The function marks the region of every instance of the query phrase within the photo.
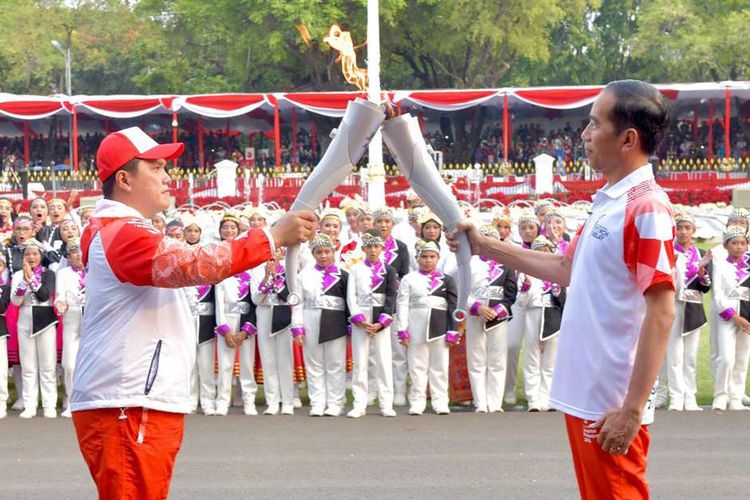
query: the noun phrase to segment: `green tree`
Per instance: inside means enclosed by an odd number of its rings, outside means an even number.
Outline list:
[[[750,11],[747,0],[652,0],[645,3],[638,15],[638,29],[632,40],[634,56],[640,60],[643,66],[639,73],[641,77],[655,81],[704,81],[741,80],[750,78],[750,47],[747,43],[746,29],[750,24]]]

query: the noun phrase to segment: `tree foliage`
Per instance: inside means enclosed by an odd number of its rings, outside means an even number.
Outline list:
[[[72,48],[73,92],[81,94],[131,93],[198,93],[244,91],[342,90],[351,88],[342,79],[336,56],[322,40],[334,22],[349,30],[356,45],[366,40],[366,0],[31,0],[0,0],[0,89],[5,92],[50,94],[64,91],[64,57],[50,44],[53,39]],[[476,88],[508,85],[597,84],[620,78],[637,77],[655,81],[750,79],[750,50],[743,37],[750,16],[745,0],[460,0],[381,0],[382,81],[385,88]],[[366,46],[357,50],[359,66],[366,66]],[[312,39],[305,41],[298,29],[304,25]],[[482,117],[466,116],[471,123]]]

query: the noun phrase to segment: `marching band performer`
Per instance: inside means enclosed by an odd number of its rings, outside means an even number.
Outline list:
[[[453,274],[457,266],[455,256],[448,248],[444,238],[442,238],[443,230],[443,223],[431,210],[423,210],[418,220],[420,231],[420,238],[426,240],[431,240],[437,242],[441,248],[440,259],[438,265],[438,269],[445,274]]]
[[[9,198],[2,197],[0,200],[0,245],[3,246],[8,245],[13,235],[13,204]]]
[[[554,250],[558,253],[565,254],[569,246],[569,241],[565,240],[566,232],[566,227],[565,218],[554,208],[549,210],[544,217],[543,233],[555,246]]]
[[[445,275],[437,269],[440,252],[439,245],[433,241],[420,240],[416,250],[419,270],[409,273],[402,278],[398,294],[396,322],[399,340],[407,349],[409,374],[411,381],[409,396],[409,415],[420,415],[425,411],[428,386],[430,391],[432,408],[438,415],[449,414],[448,383],[449,346],[460,342],[460,334],[455,330],[453,316],[457,303],[456,285],[452,277]]]
[[[39,197],[32,200],[29,207],[29,212],[33,221],[35,233],[34,237],[48,249],[51,249],[51,242],[53,233],[55,228],[48,224],[49,220],[49,214],[47,202],[44,198]]]
[[[357,223],[360,233],[374,228],[374,224],[373,211],[366,205],[363,204],[357,219]]]
[[[0,253],[0,419],[7,417],[7,402],[9,397],[8,384],[8,356],[7,343],[9,335],[5,314],[7,308],[10,302],[11,282],[11,277],[7,268],[4,254]]]
[[[250,207],[245,211],[245,215],[247,216],[249,224],[251,228],[263,228],[267,226],[268,222],[269,215],[267,211],[261,206],[255,207]]]
[[[524,310],[524,339],[525,343],[523,361],[524,387],[530,412],[548,411],[551,386],[557,346],[557,334],[559,333],[566,293],[564,288],[557,284],[525,275],[520,290],[519,301]],[[553,253],[556,251],[557,246],[546,237],[538,236],[532,244],[531,250]]]
[[[714,310],[716,301],[712,300],[709,309],[710,352],[711,368],[715,380],[716,378],[716,366],[718,358],[718,335],[719,311]],[[732,226],[738,226],[744,228],[747,233],[750,222],[748,218],[748,212],[742,208],[736,208],[728,216],[725,228]],[[727,256],[727,252],[723,243],[715,246],[711,249],[712,259],[712,267],[715,271],[719,264],[726,260]]]
[[[197,399],[204,415],[211,416],[216,415],[217,395],[217,378],[214,372],[215,360],[217,349],[217,336],[216,332],[217,324],[215,286],[207,284],[186,288],[187,295],[196,331],[196,366],[191,377],[191,382],[193,404],[195,407]]]
[[[83,265],[79,239],[67,243],[67,260],[69,265],[58,270],[56,274],[56,286],[55,307],[62,317],[63,325],[62,364],[64,376],[65,400],[65,408],[60,415],[70,419],[71,413],[68,403],[72,390],[73,376],[80,339],[80,335],[86,291],[85,292],[86,271]]]
[[[293,354],[292,335],[290,328],[292,317],[290,307],[287,302],[288,294],[285,283],[284,253],[283,249],[279,249],[273,259],[264,266],[259,266],[254,272],[255,282],[259,284],[253,288],[253,301],[256,305],[258,343],[263,371],[264,390],[267,406],[264,415],[277,415],[281,404],[281,415],[293,415],[295,406]]]
[[[179,241],[185,241],[184,228],[183,222],[178,218],[176,218],[168,222],[165,228],[165,235]]]
[[[18,338],[23,384],[24,411],[20,415],[21,419],[36,417],[39,392],[41,386],[43,412],[44,418],[55,418],[57,401],[56,372],[57,355],[55,326],[58,322],[51,300],[55,292],[55,274],[42,266],[44,247],[37,239],[30,239],[24,245],[22,269],[14,274],[12,280],[11,300],[13,304],[20,307],[18,322]]]
[[[507,351],[507,323],[511,316],[511,306],[515,303],[518,276],[515,271],[494,260],[474,255],[471,262],[472,280],[468,303],[471,304],[466,326],[466,341],[468,369],[476,413],[501,412],[505,386]],[[485,225],[479,229],[483,235],[497,239],[502,239],[495,225]]]
[[[166,218],[163,212],[158,212],[153,216],[151,220],[153,227],[157,229],[160,233],[164,234],[166,227]]]
[[[56,252],[60,258],[58,262],[52,262],[48,265],[50,269],[56,272],[58,270],[68,266],[68,254],[67,245],[71,242],[80,240],[81,231],[76,221],[72,219],[64,219],[59,225],[56,230],[58,232],[62,245]]]
[[[493,217],[491,224],[496,227],[500,238],[503,241],[512,242],[512,219],[507,210],[500,207],[496,207],[493,211]]]
[[[555,208],[552,200],[548,198],[537,200],[534,206],[534,213],[538,220],[539,225],[542,229],[540,234],[545,235],[543,226],[547,213],[551,211]]]
[[[348,330],[349,311],[346,303],[348,279],[348,274],[335,264],[334,242],[325,234],[319,233],[309,243],[316,264],[302,270],[299,275],[300,304],[293,308],[292,334],[298,344],[304,343],[304,358],[307,377],[308,393],[311,407],[310,416],[341,416],[346,400],[346,341]]]
[[[676,241],[674,246],[676,258],[675,280],[676,290],[676,318],[671,332],[667,355],[668,386],[670,403],[669,410],[678,410],[697,411],[701,410],[696,401],[697,386],[696,381],[697,353],[700,341],[700,330],[707,322],[703,305],[703,295],[711,289],[711,253],[702,251],[693,244],[693,235],[696,229],[695,219],[685,212],[675,215],[676,231]]]
[[[339,208],[343,210],[345,214],[346,220],[348,226],[346,235],[347,241],[355,241],[360,242],[360,238],[362,231],[359,227],[358,221],[363,205],[362,201],[356,198],[352,198],[347,196],[339,203]]]
[[[328,236],[334,244],[335,258],[335,262],[344,269],[348,270],[357,263],[362,261],[364,257],[359,247],[358,240],[353,239],[344,244],[340,239],[345,217],[343,210],[329,208],[320,213],[320,232]]]
[[[373,212],[374,227],[379,230],[385,246],[383,256],[384,262],[395,269],[400,280],[410,271],[410,259],[409,252],[405,244],[392,236],[395,219],[392,208],[382,207]],[[406,402],[406,377],[408,372],[406,348],[392,332],[391,338],[394,391],[394,406],[404,406]]]
[[[248,313],[249,305],[246,298],[250,292],[251,278],[247,270],[236,275],[228,277],[215,286],[216,335],[222,338],[217,339],[218,363],[219,370],[217,380],[216,415],[227,415],[231,397],[233,373],[237,348],[239,348],[240,370],[239,380],[242,392],[244,415],[257,415],[255,404],[257,388],[254,375],[255,347],[255,331],[251,328],[244,328],[240,321],[242,313]],[[222,218],[219,229],[221,241],[230,241],[237,237],[239,230],[239,221],[237,216],[227,213]]]
[[[198,222],[196,218],[189,214],[182,214],[182,220],[184,227],[184,234],[186,243],[193,245],[200,243],[202,235],[202,229]]]
[[[196,363],[191,375],[191,397],[194,410],[199,403],[203,414],[209,416],[216,416],[217,378],[214,372],[216,351],[216,318],[215,289],[213,285],[205,284],[186,288],[185,292],[192,315],[196,334]],[[184,241],[191,246],[201,243],[202,229],[192,214],[186,213],[180,215],[180,219],[183,229]]]
[[[718,356],[716,364],[716,375],[712,408],[718,410],[744,410],[749,409],[742,404],[750,352],[750,265],[747,252],[748,244],[746,229],[740,226],[730,226],[724,233],[724,245],[728,256],[722,261],[715,262],[713,296],[719,319],[717,323]]]
[[[508,339],[508,350],[504,402],[509,406],[515,406],[517,401],[516,390],[519,358],[524,335],[524,321],[523,316],[524,310],[517,299],[511,309],[512,318],[509,322],[507,329]],[[530,249],[533,242],[540,233],[541,228],[539,220],[533,212],[528,211],[521,214],[518,220],[518,229],[522,248]],[[519,274],[519,280],[523,282],[523,276]],[[521,285],[520,281],[517,285],[517,290]]]
[[[393,408],[393,383],[391,353],[390,329],[395,311],[398,287],[396,271],[381,260],[384,244],[378,230],[369,230],[361,235],[362,246],[366,256],[366,260],[354,266],[350,272],[347,288],[347,301],[349,310],[352,315],[349,321],[353,324],[351,339],[354,364],[352,381],[353,409],[346,415],[354,419],[365,415],[369,399],[370,390],[368,378],[368,366],[371,358],[374,362],[374,383],[377,387],[377,394],[382,415],[388,417],[397,415]]]

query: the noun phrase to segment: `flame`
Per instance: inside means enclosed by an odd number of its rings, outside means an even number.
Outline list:
[[[341,61],[343,75],[346,81],[355,86],[362,92],[366,92],[367,88],[367,70],[357,67],[355,48],[352,41],[350,32],[342,30],[338,25],[335,24],[330,27],[329,34],[323,40],[332,48],[341,54],[337,60]]]
[[[296,29],[297,29],[301,36],[304,42],[308,48],[311,47],[312,39],[311,35],[310,35],[309,31],[304,24],[295,24]]]

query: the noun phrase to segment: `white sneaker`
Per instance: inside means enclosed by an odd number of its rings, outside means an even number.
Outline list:
[[[321,417],[324,415],[325,409],[324,407],[312,407],[309,413],[310,417]]]
[[[354,408],[347,413],[347,417],[352,418],[358,418],[362,417],[366,415],[366,410],[365,410],[361,408]]]
[[[36,409],[31,409],[27,410],[25,409],[20,413],[19,417],[21,418],[28,419],[32,418],[36,416]]]
[[[324,411],[324,415],[333,417],[337,417],[341,415],[342,414],[342,410],[340,407],[330,406]]]
[[[729,401],[728,408],[729,410],[738,411],[738,410],[743,411],[745,411],[750,410],[750,407],[743,405],[741,399],[732,399]]]
[[[433,408],[434,412],[438,415],[446,415],[450,414],[450,409],[446,406],[442,407]]]
[[[60,414],[61,417],[66,418],[72,418],[72,413],[70,409],[71,408],[65,408]]]
[[[264,410],[263,415],[277,415],[279,411],[279,405],[277,404],[278,405],[269,406]]]
[[[207,408],[202,408],[202,413],[207,416],[215,416],[217,413],[217,411],[215,407],[205,407]]]
[[[476,413],[487,413],[488,411],[487,407],[476,407],[474,411]]]
[[[381,412],[382,416],[387,417],[396,417],[397,415],[396,411],[392,408],[385,408],[387,409],[382,409]]]
[[[401,394],[395,394],[394,397],[393,406],[399,407],[406,406],[407,403],[405,395]]]
[[[712,409],[715,410],[722,410],[722,411],[727,409],[728,397],[725,395],[719,395],[714,398],[712,405]]]
[[[664,408],[667,404],[667,397],[657,396],[654,401],[654,406],[657,410],[658,409]]]
[[[703,408],[698,405],[696,401],[686,401],[685,404],[684,410],[687,411],[703,411]]]
[[[243,409],[244,410],[244,414],[248,416],[257,416],[258,414],[257,410],[254,404],[250,405],[245,405]]]
[[[684,407],[684,404],[680,404],[679,402],[670,402],[668,409],[668,411],[683,411]]]
[[[45,418],[52,419],[57,418],[57,414],[56,409],[52,408],[46,408],[44,409],[43,410],[43,417]]]
[[[6,403],[0,403],[0,419],[3,419],[7,417],[7,408],[5,404]]]
[[[298,397],[294,397],[293,404],[294,408],[302,408],[302,403],[300,398]]]
[[[504,411],[502,407],[500,407],[494,408],[496,407],[490,408],[488,407],[489,414],[490,413],[503,413]]]
[[[24,409],[24,404],[23,399],[20,398],[16,399],[11,407],[12,412],[13,411],[23,411]]]
[[[294,415],[294,410],[295,408],[293,404],[291,405],[283,405],[282,403],[281,410],[281,414],[284,415]]]
[[[226,416],[228,413],[228,406],[217,406],[215,410],[215,411],[214,415],[219,416]]]

